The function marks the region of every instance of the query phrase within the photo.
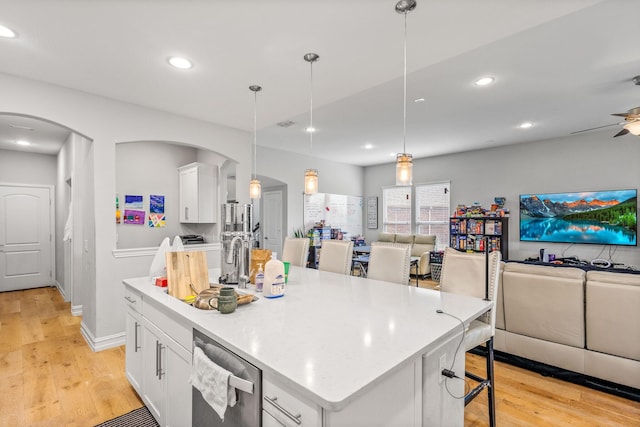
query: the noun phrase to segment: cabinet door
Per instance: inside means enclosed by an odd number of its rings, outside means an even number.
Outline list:
[[[192,426],[192,387],[188,381],[190,375],[192,360],[191,353],[178,344],[174,341],[168,338],[166,352],[166,360],[162,361],[166,374],[167,406],[166,425],[171,427]]]
[[[165,407],[166,407],[165,395],[166,389],[165,373],[162,369],[162,360],[166,353],[166,346],[163,342],[164,334],[144,318],[143,327],[143,400],[152,414],[158,422],[160,426],[166,425],[165,417],[166,413]]]
[[[180,171],[180,222],[190,223],[191,222],[198,222],[198,171],[196,166],[191,168]]]
[[[140,314],[129,308],[127,311],[126,324],[126,375],[129,381],[139,395],[142,395],[142,366],[143,361],[142,332],[142,323]]]

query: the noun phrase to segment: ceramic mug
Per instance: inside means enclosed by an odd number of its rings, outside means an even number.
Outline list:
[[[221,314],[226,314],[234,312],[237,307],[237,297],[234,288],[230,287],[224,287],[219,290],[219,296],[213,296],[209,299],[209,303],[210,307],[218,310]],[[213,300],[217,300],[215,305],[212,304]]]

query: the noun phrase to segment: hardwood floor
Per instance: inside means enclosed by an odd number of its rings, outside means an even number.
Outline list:
[[[90,427],[144,405],[129,384],[124,373],[124,346],[93,353],[80,334],[80,318],[71,316],[69,303],[65,303],[55,287],[0,293],[0,427],[35,426],[75,426]],[[640,403],[628,400],[530,372],[504,363],[496,362],[497,424],[501,426],[640,426]],[[487,426],[486,397],[485,391],[465,409],[465,426]],[[483,373],[484,361],[480,356],[467,355],[468,369]]]
[[[56,288],[40,288],[31,290],[0,293],[0,427],[14,427],[67,426],[90,427],[142,406],[142,402],[129,384],[124,374],[124,346],[94,353],[80,334],[80,317],[71,316],[70,304],[64,302]]]

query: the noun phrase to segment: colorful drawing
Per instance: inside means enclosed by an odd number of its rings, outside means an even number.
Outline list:
[[[125,209],[124,212],[124,224],[130,224],[143,225],[145,221],[145,211]]]
[[[164,213],[149,213],[149,217],[148,222],[149,227],[156,228],[161,227],[165,227],[165,217]]]
[[[125,206],[124,204],[125,209],[142,209],[144,208],[143,203],[143,196],[135,195],[125,195]]]
[[[152,213],[164,213],[164,199],[165,197],[161,195],[150,195],[150,205],[149,212]]]

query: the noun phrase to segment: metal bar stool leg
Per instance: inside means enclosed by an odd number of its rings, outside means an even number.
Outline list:
[[[489,382],[487,389],[488,393],[488,403],[489,421],[490,427],[495,427],[496,423],[495,418],[496,413],[495,410],[495,399],[494,376],[494,358],[493,337],[486,342],[487,355],[486,356],[486,365],[487,379]]]

